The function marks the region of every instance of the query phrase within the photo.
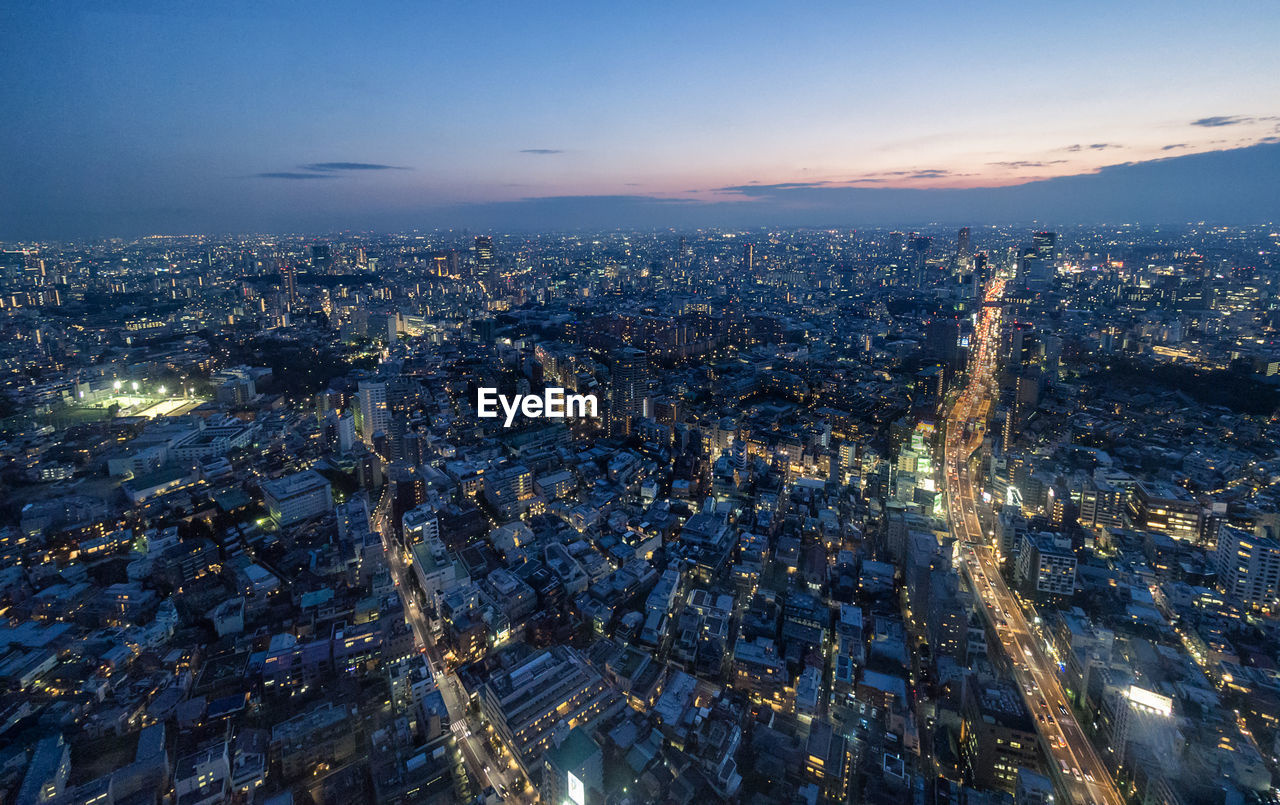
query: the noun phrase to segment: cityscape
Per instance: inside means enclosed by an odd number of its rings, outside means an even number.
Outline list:
[[[1115,228],[629,232],[519,236],[438,232],[359,237],[153,238],[78,246],[36,244],[3,252],[3,411],[4,778],[7,801],[98,802],[676,802],[1271,802],[1280,739],[1276,606],[1280,592],[1277,243],[1274,227]],[[532,396],[551,389],[599,401],[576,417],[477,416],[481,389]]]
[[[1280,6],[1270,2],[981,3],[473,3],[16,0],[1,7],[0,246],[0,805],[1275,805],[1280,802],[1280,191]]]

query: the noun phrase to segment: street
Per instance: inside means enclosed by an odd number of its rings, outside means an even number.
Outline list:
[[[452,729],[459,743],[470,775],[484,787],[492,787],[505,802],[532,803],[538,800],[537,791],[531,787],[516,785],[521,772],[512,768],[513,761],[495,757],[482,737],[474,734],[467,716],[469,701],[456,675],[447,669],[441,653],[432,636],[425,617],[414,596],[410,569],[404,565],[390,530],[384,527],[386,517],[381,505],[373,519],[383,536],[384,551],[392,577],[405,607],[406,620],[414,631],[416,645],[421,649],[444,700]]]
[[[1000,331],[1000,308],[984,305],[974,337],[974,351],[969,385],[954,404],[948,417],[945,447],[945,468],[951,529],[962,545],[961,562],[982,602],[982,610],[1010,659],[1013,676],[1039,734],[1051,768],[1047,770],[1071,803],[1121,805],[1124,801],[1107,770],[1075,718],[1057,676],[1056,664],[1047,658],[1035,640],[1018,603],[1002,578],[996,553],[978,517],[978,486],[968,460],[981,446],[986,433],[976,425],[986,422],[998,390],[994,379],[996,342]],[[998,299],[1004,282],[997,278],[991,282],[985,298],[989,303]]]

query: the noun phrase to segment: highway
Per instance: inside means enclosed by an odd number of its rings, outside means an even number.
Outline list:
[[[383,537],[384,552],[391,574],[404,605],[406,621],[414,631],[416,643],[424,657],[445,703],[452,729],[463,753],[463,757],[473,780],[480,781],[481,787],[492,787],[503,802],[532,803],[538,800],[537,792],[531,787],[517,782],[520,773],[511,760],[497,757],[490,751],[483,737],[473,733],[467,715],[469,699],[455,674],[448,669],[430,631],[425,615],[421,610],[412,591],[417,587],[397,547],[397,542],[387,520],[386,506],[379,506],[372,519]]]
[[[1011,661],[1012,673],[1037,730],[1056,786],[1068,802],[1090,805],[1122,805],[1125,801],[1073,714],[1057,676],[1057,667],[1038,646],[1018,603],[1001,576],[997,555],[979,519],[977,480],[968,460],[982,446],[985,425],[997,391],[995,377],[1001,310],[996,304],[984,304],[974,336],[969,384],[956,401],[947,417],[944,453],[948,511],[952,532],[963,547],[960,554],[963,568],[981,599],[983,612]],[[996,302],[1003,288],[1003,280],[996,278],[989,284],[984,302]]]

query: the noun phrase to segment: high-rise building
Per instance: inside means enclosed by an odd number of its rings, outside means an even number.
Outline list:
[[[635,417],[648,415],[646,407],[649,400],[651,382],[648,356],[646,352],[630,347],[615,349],[610,355],[609,426],[610,433],[626,434],[630,432],[630,422]]]
[[[1050,265],[1053,265],[1056,258],[1056,253],[1057,233],[1050,231],[1043,231],[1033,234],[1033,247],[1037,257],[1045,261]]]
[[[970,227],[963,227],[958,231],[957,248],[957,256],[962,259],[972,256],[970,237]]]
[[[492,281],[496,278],[497,264],[492,239],[488,236],[476,236],[475,241],[476,271],[476,277],[483,281]]]
[[[1280,601],[1280,541],[1270,537],[1259,537],[1241,529],[1224,525],[1220,530],[1215,557],[1218,582],[1225,595],[1234,601],[1249,607],[1262,608],[1274,608]]]
[[[297,304],[298,300],[296,288],[296,267],[291,263],[283,261],[280,265],[280,273],[282,278],[284,294],[287,308],[291,310]]]
[[[314,244],[310,246],[310,260],[312,268],[319,273],[329,273],[333,265],[333,256],[330,244]]]
[[[359,381],[358,392],[360,404],[360,434],[367,443],[372,443],[373,436],[379,432],[390,433],[390,412],[388,404],[387,386],[385,382],[371,381]]]
[[[908,245],[912,255],[912,264],[910,286],[916,288],[922,288],[928,284],[926,276],[926,260],[932,244],[932,238],[912,234]]]
[[[744,272],[751,273],[754,269],[754,247],[752,243],[745,243],[743,249],[742,267]]]

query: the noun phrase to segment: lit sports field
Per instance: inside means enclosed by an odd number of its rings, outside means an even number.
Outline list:
[[[121,394],[105,398],[92,407],[107,408],[119,404],[118,416],[140,416],[151,418],[162,416],[175,416],[187,413],[205,402],[205,398],[157,397],[139,395]]]

